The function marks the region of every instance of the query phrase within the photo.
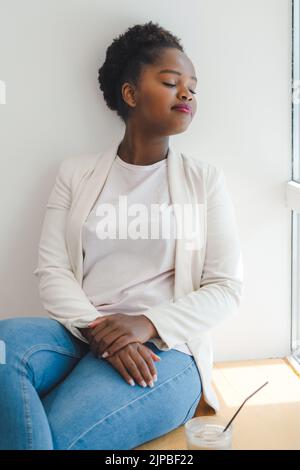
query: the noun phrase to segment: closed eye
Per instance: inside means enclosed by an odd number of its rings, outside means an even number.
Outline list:
[[[171,87],[175,87],[176,85],[175,84],[171,84],[164,82],[162,83],[165,85]],[[197,94],[198,93],[192,90],[189,91],[193,94]]]

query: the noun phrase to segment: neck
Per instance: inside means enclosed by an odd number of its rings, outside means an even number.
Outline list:
[[[150,136],[133,129],[131,126],[127,126],[123,139],[118,148],[118,156],[127,163],[139,165],[151,165],[166,158],[167,156],[169,145],[169,137],[161,136],[158,137]]]

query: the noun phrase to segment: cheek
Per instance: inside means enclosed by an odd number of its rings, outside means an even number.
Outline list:
[[[142,115],[150,117],[161,117],[163,113],[164,115],[169,112],[174,100],[171,93],[162,89],[156,89],[155,91],[151,90],[144,90],[143,96],[142,107]]]

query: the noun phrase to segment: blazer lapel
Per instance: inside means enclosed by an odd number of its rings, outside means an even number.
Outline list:
[[[92,175],[88,180],[81,193],[79,198],[77,198],[77,202],[73,207],[70,214],[70,221],[67,236],[70,249],[71,257],[73,261],[75,276],[80,285],[82,285],[83,273],[82,233],[82,227],[87,217],[98,197],[103,187],[109,172],[117,153],[118,147],[120,142],[118,142],[106,149],[99,158]]]
[[[179,207],[184,207],[184,204],[190,203],[189,196],[182,155],[178,152],[175,152],[169,145],[168,162],[168,174],[170,193],[172,204],[178,204]],[[175,257],[175,269],[174,292],[174,301],[193,290],[191,267],[191,250],[186,249],[184,238],[176,238]],[[182,220],[178,215],[176,211],[174,211],[178,235],[184,227],[181,227]]]

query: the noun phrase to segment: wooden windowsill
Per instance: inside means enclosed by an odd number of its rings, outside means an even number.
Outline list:
[[[213,381],[220,403],[220,410],[217,415],[229,421],[246,397],[267,381],[267,385],[247,402],[233,423],[233,450],[253,450],[257,449],[272,450],[286,449],[300,450],[300,378],[290,365],[286,359],[267,359],[259,360],[219,363],[215,364],[213,372]],[[177,429],[157,439],[147,442],[134,450],[161,450],[176,449],[187,450],[183,425]],[[212,410],[208,407],[203,406],[202,400],[196,412],[195,416],[209,415],[213,414]]]

